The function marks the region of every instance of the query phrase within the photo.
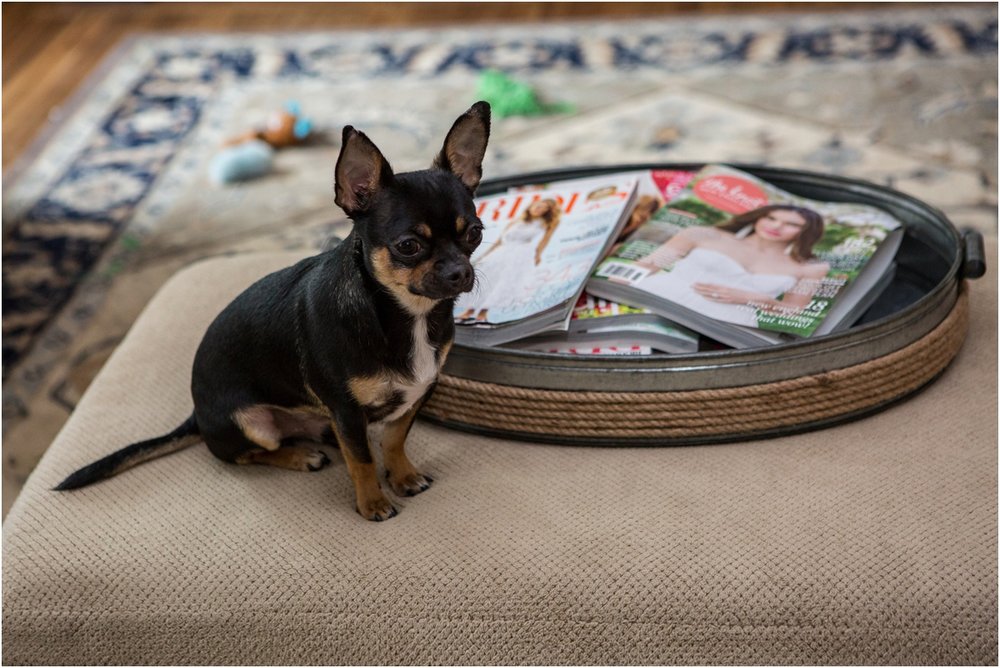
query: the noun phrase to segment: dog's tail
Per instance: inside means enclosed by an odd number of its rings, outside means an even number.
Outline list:
[[[61,491],[79,488],[110,477],[144,462],[178,451],[191,445],[199,440],[200,430],[193,414],[173,431],[166,435],[132,444],[74,472],[52,490]]]

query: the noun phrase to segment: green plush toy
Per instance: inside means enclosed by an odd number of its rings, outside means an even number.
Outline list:
[[[499,119],[514,116],[534,116],[558,113],[570,113],[575,111],[575,106],[565,103],[557,103],[549,104],[541,101],[535,91],[529,86],[519,82],[496,70],[485,70],[479,76],[476,95],[478,99],[484,100],[490,103],[492,114]]]

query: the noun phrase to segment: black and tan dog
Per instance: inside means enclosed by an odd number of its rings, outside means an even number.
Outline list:
[[[454,123],[431,169],[395,175],[376,146],[361,132],[346,126],[335,172],[336,202],[354,222],[353,231],[337,248],[262,278],[228,305],[209,327],[195,356],[192,377],[193,414],[170,434],[128,446],[70,475],[56,490],[74,489],[116,474],[135,465],[203,440],[214,455],[230,463],[263,464],[304,471],[315,471],[330,463],[322,450],[299,443],[305,441],[339,445],[355,487],[358,511],[366,520],[386,520],[397,513],[379,484],[369,442],[369,426],[384,426],[382,444],[388,481],[395,494],[411,496],[426,490],[433,481],[415,468],[405,454],[404,443],[417,410],[432,390],[453,340],[453,299],[474,286],[474,274],[469,258],[483,238],[472,197],[480,181],[490,126],[490,105],[480,101]]]

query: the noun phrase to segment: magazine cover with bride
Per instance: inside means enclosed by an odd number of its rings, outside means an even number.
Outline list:
[[[606,254],[625,222],[625,217],[634,199],[637,179],[632,175],[613,175],[598,180],[588,179],[554,184],[552,188],[528,192],[514,192],[477,199],[477,213],[484,226],[483,241],[471,259],[477,276],[474,289],[456,299],[454,315],[459,326],[456,336],[459,342],[473,342],[494,345],[546,330],[565,330],[584,283],[598,261]]]
[[[594,295],[650,309],[727,344],[742,347],[779,342],[828,333],[850,326],[893,278],[893,257],[902,237],[901,223],[883,210],[863,204],[817,201],[793,195],[736,168],[711,164],[699,171],[681,193],[662,207],[600,263],[587,285],[587,291]]]

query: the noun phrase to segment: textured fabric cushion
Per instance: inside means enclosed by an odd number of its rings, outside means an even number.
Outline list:
[[[954,364],[927,390],[868,419],[818,432],[750,443],[659,449],[587,448],[539,445],[469,435],[418,422],[409,438],[410,457],[437,481],[425,494],[397,501],[402,514],[382,524],[364,522],[353,510],[353,493],[342,459],[318,474],[226,465],[199,445],[74,493],[47,491],[70,471],[132,441],[166,432],[189,414],[189,361],[213,314],[253,278],[292,261],[289,255],[217,259],[184,270],[161,291],[104,369],[34,473],[3,526],[3,661],[11,663],[573,664],[676,663],[997,663],[997,445],[996,273],[972,285],[971,334]]]

